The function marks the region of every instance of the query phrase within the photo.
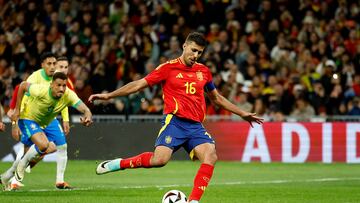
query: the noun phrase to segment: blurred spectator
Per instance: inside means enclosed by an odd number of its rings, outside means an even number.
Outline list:
[[[169,45],[169,49],[168,49],[163,53],[163,57],[164,56],[169,60],[175,59],[179,57],[182,53],[181,47],[179,42],[176,36],[172,36],[170,39]]]
[[[123,115],[128,113],[126,107],[127,106],[125,102],[124,103],[123,99],[117,99],[119,98],[115,99],[115,111],[110,114],[123,114]]]
[[[242,87],[243,86],[238,86],[237,91],[237,92],[234,96],[230,97],[230,101],[231,101],[240,108],[244,110],[245,111],[251,112],[253,108],[253,103],[252,105],[249,101],[248,103],[248,95],[246,91],[246,88]]]
[[[163,112],[163,100],[159,97],[154,97],[151,102],[151,104],[149,108],[148,107],[148,112],[151,114],[157,114],[161,115]]]
[[[150,111],[150,104],[149,100],[145,99],[147,98],[142,98],[141,101],[140,108],[138,112],[136,113],[139,114],[143,114],[141,115],[148,114],[150,113],[149,109]]]
[[[313,107],[303,98],[301,97],[302,98],[298,98],[295,103],[296,107],[291,113],[291,117],[292,116],[296,117],[299,121],[310,121],[311,118],[315,115],[315,111]]]
[[[356,116],[360,115],[360,101],[358,97],[356,97],[351,101],[349,103],[349,111],[348,115],[352,115],[353,116],[358,115]]]

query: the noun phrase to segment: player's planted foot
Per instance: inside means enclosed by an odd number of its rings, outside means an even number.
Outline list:
[[[16,183],[12,183],[11,185],[10,183],[10,189],[11,191],[18,190],[23,186],[20,182],[20,184]]]
[[[25,185],[23,184],[20,182],[19,182],[13,177],[12,179],[11,177],[10,190],[14,191],[12,190],[18,190]]]
[[[121,170],[120,165],[120,161],[123,159],[116,159],[112,160],[107,160],[102,162],[97,166],[96,170],[96,174],[99,175],[105,174],[107,173],[116,171]]]
[[[67,182],[64,182],[60,183],[56,183],[56,188],[61,189],[72,189],[75,187],[70,186]]]
[[[11,190],[10,179],[6,179],[4,176],[0,176],[1,183],[3,186],[3,190],[6,191],[10,191]]]

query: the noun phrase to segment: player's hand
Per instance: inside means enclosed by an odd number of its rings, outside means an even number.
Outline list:
[[[248,113],[243,116],[241,117],[245,120],[248,121],[251,127],[253,127],[252,121],[253,122],[257,122],[255,123],[262,124],[264,121],[264,119],[260,117],[256,116],[256,113]]]
[[[13,139],[17,141],[20,141],[21,133],[21,132],[18,126],[17,122],[13,122],[12,125],[11,134]]]
[[[108,100],[109,98],[108,94],[104,93],[102,94],[94,94],[89,97],[88,101],[91,103],[95,100]]]
[[[5,130],[5,124],[4,123],[0,121],[0,131],[4,132]]]
[[[85,126],[90,126],[93,122],[91,117],[80,117],[80,122]]]
[[[11,118],[13,115],[15,111],[15,109],[9,109],[7,113],[7,115],[11,120]]]
[[[20,113],[19,110],[15,109],[14,111],[10,116],[11,121],[13,121],[17,122],[19,118]]]
[[[69,121],[63,121],[63,126],[64,134],[67,135],[69,134],[70,130],[70,126]]]

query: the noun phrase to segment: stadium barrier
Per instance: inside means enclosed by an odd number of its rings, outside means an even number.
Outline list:
[[[262,125],[256,125],[252,128],[245,122],[229,120],[221,118],[211,122],[204,122],[205,126],[216,141],[218,155],[220,160],[230,160],[246,162],[281,162],[292,163],[315,162],[330,163],[335,162],[360,163],[360,122],[266,122]],[[117,157],[125,157],[132,156],[144,151],[152,151],[154,143],[160,128],[159,117],[150,116],[148,117],[132,117],[126,118],[94,117],[94,125],[88,128],[82,126],[78,123],[74,122],[72,126],[70,134],[68,138],[68,154],[70,159],[87,160],[100,160],[109,159]],[[10,127],[8,124],[6,133],[0,133],[0,157],[2,161],[11,161],[15,158],[15,153],[20,147],[10,136]],[[188,159],[187,153],[182,150],[174,154],[174,159]],[[45,160],[55,160],[55,154],[46,156]],[[73,117],[73,121],[78,121],[78,118]]]

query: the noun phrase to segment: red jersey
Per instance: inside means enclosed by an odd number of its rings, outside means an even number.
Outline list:
[[[69,77],[67,80],[67,84],[66,84],[68,88],[75,92],[74,84],[73,83]]]
[[[212,83],[212,76],[210,70],[204,65],[196,62],[191,68],[182,63],[179,58],[167,62],[158,66],[155,70],[148,74],[145,79],[150,86],[161,83],[163,90],[164,110],[164,114],[174,114],[179,117],[195,121],[201,122],[205,119],[206,106],[204,94],[204,88],[207,84]]]

